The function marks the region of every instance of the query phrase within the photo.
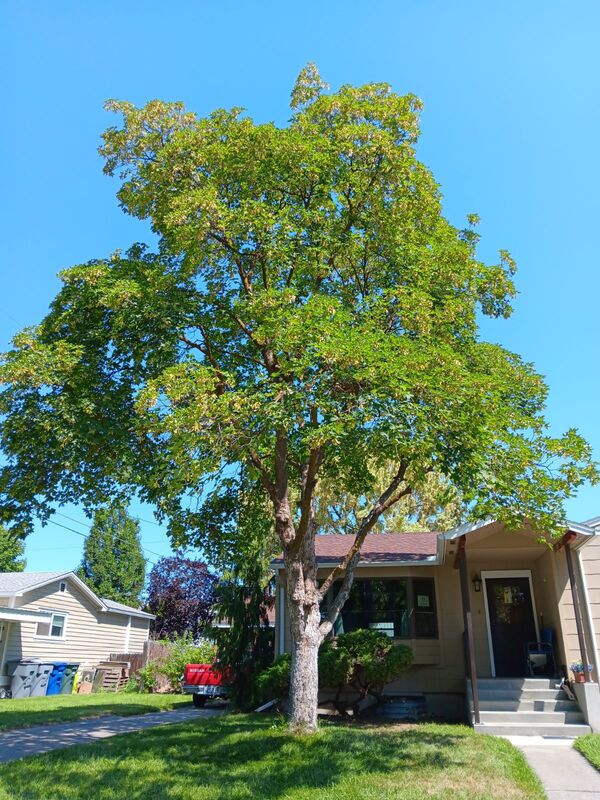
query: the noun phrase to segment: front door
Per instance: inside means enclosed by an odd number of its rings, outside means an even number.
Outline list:
[[[491,641],[495,666],[495,676],[500,677],[520,677],[526,675],[526,647],[528,642],[535,642],[537,638],[530,582],[529,577],[496,577],[486,578],[485,583]]]

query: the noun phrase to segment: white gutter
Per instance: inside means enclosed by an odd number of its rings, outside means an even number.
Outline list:
[[[591,638],[591,642],[593,651],[591,655],[597,682],[600,680],[598,669],[599,664],[598,655],[598,646],[590,600],[586,577],[581,555],[581,549],[575,550],[579,573],[581,582],[586,618]]]

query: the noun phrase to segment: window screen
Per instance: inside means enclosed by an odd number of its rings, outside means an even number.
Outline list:
[[[52,614],[52,619],[50,623],[45,623],[39,622],[37,625],[36,636],[48,636],[58,638],[64,637],[65,620],[66,619],[65,615],[57,614]]]

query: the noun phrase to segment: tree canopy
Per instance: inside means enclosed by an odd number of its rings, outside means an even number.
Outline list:
[[[5,527],[0,525],[0,572],[20,572],[24,571],[26,565],[26,561],[24,557],[25,547],[24,542],[15,535],[10,533]]]
[[[146,605],[148,610],[157,616],[153,624],[153,633],[158,639],[174,638],[187,634],[195,638],[206,626],[211,617],[216,579],[209,571],[207,565],[202,561],[189,558],[180,552],[172,556],[160,558],[150,571]]]
[[[36,514],[45,520],[56,503],[82,502],[91,508],[108,497],[137,493],[167,519],[174,542],[218,549],[237,535],[240,504],[261,518],[264,535],[277,534],[286,562],[292,633],[292,719],[300,707],[314,709],[308,727],[316,723],[316,651],[347,597],[361,545],[380,517],[435,471],[457,488],[474,517],[493,516],[515,526],[525,517],[545,531],[559,528],[565,499],[586,479],[597,478],[589,446],[573,428],[561,436],[550,435],[544,415],[547,386],[529,362],[478,335],[478,316],[509,317],[515,291],[513,258],[502,249],[495,264],[486,264],[477,255],[476,214],[459,230],[443,216],[440,187],[416,154],[421,103],[414,95],[399,96],[384,82],[328,92],[314,65],[304,68],[293,91],[289,124],[256,123],[238,107],[198,117],[179,103],[153,101],[140,108],[120,100],[106,104],[121,120],[106,131],[101,149],[106,173],[121,180],[117,196],[125,213],[150,222],[159,243],[154,253],[142,245],[62,271],[62,285],[44,321],[18,335],[2,366],[1,435],[7,463],[0,473],[0,519],[26,534]],[[349,555],[327,579],[319,583],[314,552],[316,486],[321,480],[354,497],[376,496],[357,522]],[[320,601],[339,575],[345,575],[338,597],[321,620]],[[394,464],[389,483],[377,493],[378,474]]]
[[[77,572],[78,576],[100,597],[139,607],[141,592],[144,586],[145,576],[145,560],[140,542],[139,523],[130,516],[122,504],[113,504],[97,510],[94,515],[92,528],[85,542],[82,564]]]
[[[289,125],[257,124],[240,109],[220,110],[200,119],[179,104],[153,101],[142,108],[111,100],[106,107],[120,114],[123,125],[107,130],[102,149],[106,173],[123,177],[118,197],[126,213],[151,221],[160,243],[154,254],[141,245],[61,272],[62,287],[43,323],[18,335],[3,364],[2,443],[8,459],[0,478],[3,520],[27,531],[35,514],[45,517],[53,503],[79,500],[92,505],[115,492],[137,490],[169,516],[175,536],[204,527],[196,499],[203,489],[206,502],[227,493],[240,464],[260,478],[271,499],[281,493],[276,454],[285,459],[288,486],[300,487],[305,464],[335,478],[343,488],[358,494],[371,485],[377,462],[404,463],[416,477],[434,468],[448,476],[473,505],[474,515],[498,514],[513,522],[524,514],[548,527],[561,517],[563,499],[591,472],[589,448],[572,429],[562,437],[547,436],[543,413],[547,387],[532,366],[500,346],[479,340],[476,315],[509,316],[514,264],[507,251],[490,267],[476,258],[475,216],[459,231],[442,216],[441,193],[430,171],[415,157],[421,103],[414,95],[396,96],[387,85],[346,86],[328,95],[312,67],[302,73],[293,95],[293,115]]]

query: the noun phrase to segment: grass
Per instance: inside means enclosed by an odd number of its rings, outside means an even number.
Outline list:
[[[162,710],[170,710],[183,704],[191,705],[190,697],[183,695],[124,693],[104,693],[83,695],[69,694],[6,700],[0,700],[0,730],[27,727],[34,725],[64,722],[113,714],[127,716]]]
[[[0,800],[113,800],[120,797],[129,800],[337,800],[489,800],[542,800],[545,796],[538,781],[519,752],[507,741],[475,734],[471,729],[461,726],[426,724],[415,726],[356,726],[324,725],[316,735],[302,738],[289,735],[279,718],[244,715],[232,715],[147,730],[7,764],[0,771]]]
[[[574,747],[581,752],[586,758],[596,769],[600,770],[600,734],[590,734],[577,738]]]

